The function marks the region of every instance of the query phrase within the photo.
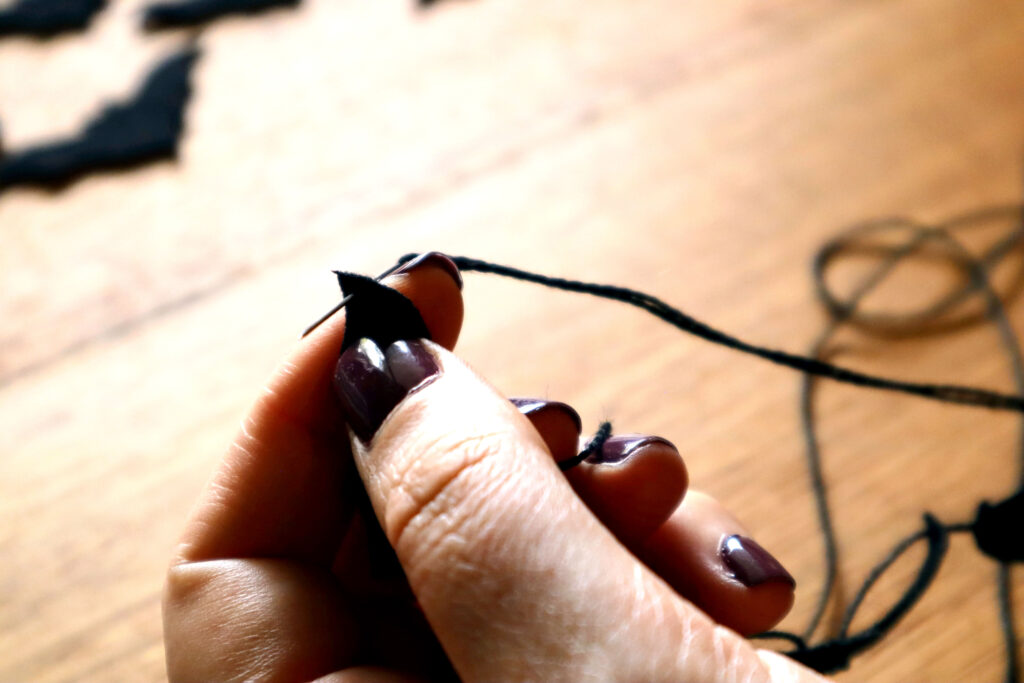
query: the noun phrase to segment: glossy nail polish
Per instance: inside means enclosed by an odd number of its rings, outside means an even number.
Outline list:
[[[435,378],[440,370],[433,356],[423,343],[416,340],[395,342],[384,352],[372,340],[364,338],[343,353],[336,364],[333,380],[334,387],[347,420],[355,433],[363,441],[369,441],[387,416],[406,395]]]
[[[449,274],[456,283],[460,291],[463,286],[463,282],[460,271],[452,259],[439,252],[433,251],[425,253],[419,255],[402,266],[396,273],[409,273],[422,267],[433,266],[441,268]]]
[[[511,398],[510,401],[525,415],[533,415],[546,411],[558,411],[568,416],[574,423],[576,427],[577,433],[582,432],[582,422],[578,413],[570,406],[561,402],[530,398]]]
[[[585,461],[592,464],[611,464],[620,463],[624,461],[640,449],[653,444],[662,444],[675,450],[675,445],[663,438],[655,436],[632,434],[614,436],[605,441],[602,448],[588,457]]]
[[[751,538],[739,535],[733,535],[723,539],[719,552],[724,564],[733,577],[749,588],[768,582],[783,582],[795,587],[795,580],[777,559]]]

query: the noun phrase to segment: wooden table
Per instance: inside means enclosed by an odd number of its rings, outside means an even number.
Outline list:
[[[685,4],[669,0],[472,0],[418,12],[405,0],[308,0],[298,11],[222,22],[205,32],[181,162],[84,180],[58,195],[12,190],[0,201],[0,681],[144,681],[164,678],[159,603],[164,567],[184,517],[264,378],[307,323],[337,299],[330,267],[377,273],[404,252],[437,248],[565,276],[624,284],[660,295],[694,315],[746,339],[801,353],[823,323],[806,268],[816,247],[848,223],[894,213],[930,220],[1020,196],[1024,141],[1024,4],[998,0],[730,0]],[[461,354],[511,395],[538,395],[571,401],[591,429],[608,416],[619,430],[664,434],[685,453],[693,484],[724,499],[799,579],[798,602],[783,627],[801,628],[822,578],[821,550],[803,460],[797,409],[799,375],[693,340],[624,306],[470,274]],[[979,499],[1003,497],[1013,487],[1018,422],[1015,417],[823,383],[819,402],[826,475],[831,483],[847,598],[873,564],[929,510],[947,522],[968,519]],[[145,36],[135,29],[141,2],[122,0],[101,15],[89,33],[47,43],[0,41],[0,112],[9,149],[74,129],[100,99],[128,93],[148,64],[184,39],[180,34]],[[994,597],[994,564],[957,537],[933,588],[883,645],[858,660],[839,680],[1001,680],[1004,661]],[[851,336],[841,360],[862,369],[904,377],[1013,389],[994,332],[982,327],[953,336],[891,343]],[[913,572],[916,554],[870,595],[863,622],[890,604]],[[1016,572],[1016,613],[1024,613],[1024,573]],[[895,292],[920,297],[923,285],[907,280]],[[1024,310],[1015,304],[1011,320],[1021,328]]]

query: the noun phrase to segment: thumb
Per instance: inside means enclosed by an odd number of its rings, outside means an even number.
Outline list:
[[[762,658],[745,640],[719,626],[679,596],[623,548],[577,498],[529,421],[508,401],[447,351],[426,341],[398,342],[384,351],[366,339],[342,354],[335,375],[335,387],[354,433],[353,453],[373,506],[431,625],[463,681],[570,680],[730,681],[735,680],[815,680],[809,672],[780,658]]]

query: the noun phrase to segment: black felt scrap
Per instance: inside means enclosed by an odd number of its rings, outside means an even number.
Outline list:
[[[983,553],[1003,562],[1024,562],[1024,488],[1012,496],[998,503],[983,502],[979,506],[972,529],[976,544]]]
[[[177,2],[162,2],[153,4],[146,8],[143,17],[143,28],[152,31],[170,28],[201,25],[225,16],[255,14],[278,8],[294,8],[300,5],[301,0],[185,0]]]
[[[193,66],[199,55],[198,49],[192,44],[156,66],[149,74],[133,98],[126,102],[107,105],[77,136],[14,152],[0,159],[0,191],[15,185],[25,185],[59,188],[84,175],[97,171],[130,168],[160,160],[176,158],[179,140],[183,130],[184,112],[191,92],[190,77]]]
[[[431,339],[430,334],[416,306],[401,293],[366,276],[350,273],[335,271],[343,294],[351,299],[346,305],[346,327],[341,351],[346,350],[363,338],[370,338],[382,349],[386,349],[395,341],[418,339]]]
[[[8,36],[17,35],[38,38],[49,38],[65,32],[74,32],[86,29],[94,16],[106,6],[106,0],[20,0],[0,12],[0,36]]]

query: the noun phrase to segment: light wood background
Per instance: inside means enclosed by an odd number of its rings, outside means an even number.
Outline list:
[[[630,0],[469,0],[418,13],[407,0],[308,0],[299,11],[223,22],[205,31],[181,162],[89,179],[56,196],[19,189],[0,198],[0,681],[151,681],[164,679],[159,603],[163,570],[182,521],[260,384],[305,325],[338,298],[330,267],[377,273],[404,252],[432,249],[480,257],[552,274],[623,284],[658,294],[696,316],[752,341],[803,352],[823,322],[806,267],[817,245],[849,223],[891,213],[931,220],[1021,195],[1024,152],[1024,4],[1008,0]],[[799,580],[798,604],[783,626],[798,629],[807,619],[822,573],[820,546],[802,459],[795,374],[691,339],[623,306],[470,273],[461,354],[511,395],[538,395],[572,402],[592,430],[606,416],[619,430],[658,433],[674,441],[687,459],[693,483],[726,501]],[[828,384],[819,401],[827,476],[832,484],[847,590],[929,510],[950,523],[969,518],[978,500],[1008,494],[1016,477],[1014,417]],[[141,1],[122,0],[101,15],[89,33],[46,43],[0,41],[0,112],[9,149],[75,129],[101,99],[128,93],[145,69],[185,35],[143,36],[136,28]],[[884,645],[858,659],[841,680],[1001,681],[1004,658],[996,620],[994,565],[959,537],[933,588]],[[851,336],[844,363],[908,378],[1012,388],[995,333],[983,328],[950,337],[885,344]],[[891,603],[916,564],[908,560],[871,596],[862,623]],[[907,280],[894,291],[902,300],[924,297],[935,280]],[[1016,572],[1018,627],[1024,627],[1024,571]],[[1012,321],[1024,331],[1024,310],[1014,305]]]

